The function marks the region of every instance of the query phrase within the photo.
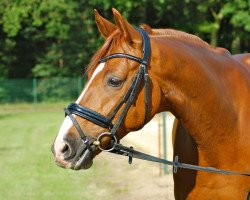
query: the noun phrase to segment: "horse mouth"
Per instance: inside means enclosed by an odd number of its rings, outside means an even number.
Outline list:
[[[94,157],[96,156],[98,147],[94,146],[96,145],[91,145],[91,151],[88,149],[87,149],[85,145],[80,145],[76,152],[69,157],[61,154],[56,154],[54,150],[52,150],[52,151],[54,155],[55,163],[60,167],[75,170],[88,169],[92,166]]]
[[[94,146],[92,148],[91,146],[92,152],[88,149],[84,149],[80,154],[75,157],[74,162],[72,162],[71,169],[75,170],[88,169],[92,166],[93,162],[94,155],[93,155],[96,149]]]
[[[92,145],[91,143],[90,149],[86,148],[86,145],[85,148],[79,148],[74,157],[74,160],[70,168],[74,170],[88,169],[92,166],[93,162],[93,158],[98,154],[100,153],[100,150],[105,149],[110,145],[111,145],[112,137],[110,138],[111,133],[106,133],[106,132],[102,134],[99,140],[103,139],[102,140],[102,147],[99,145],[94,144],[94,141]],[[116,142],[117,144],[117,139]]]

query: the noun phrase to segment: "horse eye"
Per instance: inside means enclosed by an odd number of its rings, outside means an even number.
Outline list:
[[[119,87],[122,83],[123,81],[115,77],[110,77],[108,80],[108,85],[112,86],[113,87]]]

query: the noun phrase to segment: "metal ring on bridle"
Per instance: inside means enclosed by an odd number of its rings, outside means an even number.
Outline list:
[[[105,132],[101,134],[100,134],[97,139],[96,142],[99,143],[98,146],[98,148],[102,151],[108,152],[113,151],[115,147],[118,143],[118,141],[115,135],[114,135],[109,132]],[[101,138],[105,136],[111,137],[109,136],[111,136],[113,140],[112,146],[108,149],[105,149],[101,147]]]

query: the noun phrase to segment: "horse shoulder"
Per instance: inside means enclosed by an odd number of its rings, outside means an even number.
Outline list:
[[[178,156],[179,160],[179,162],[197,165],[198,163],[198,152],[197,145],[184,126],[179,120],[175,118],[172,131],[173,153],[173,157]],[[186,199],[189,195],[189,194],[195,187],[196,180],[196,176],[197,172],[196,171],[178,168],[178,172],[177,173],[173,175],[175,188],[174,186],[175,199],[179,200]]]

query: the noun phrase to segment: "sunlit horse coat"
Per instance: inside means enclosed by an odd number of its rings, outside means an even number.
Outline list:
[[[177,127],[174,139],[174,154],[179,156],[181,162],[193,163],[203,166],[209,166],[232,171],[250,172],[250,95],[249,54],[233,56],[225,49],[212,47],[198,37],[178,31],[166,29],[152,29],[146,25],[142,27],[147,31],[150,38],[151,51],[150,64],[148,72],[150,79],[150,111],[149,120],[157,113],[164,111],[171,111],[178,119],[180,123]],[[95,11],[96,21],[99,31],[106,39],[105,43],[93,58],[88,71],[88,81],[82,93],[76,102],[101,114],[107,116],[120,101],[128,89],[138,68],[139,64],[128,59],[112,59],[102,65],[98,64],[99,59],[113,53],[127,53],[137,57],[141,57],[142,38],[138,31],[125,20],[117,10],[113,9],[115,25],[102,17]],[[213,173],[185,170],[179,170],[174,177],[175,185],[175,199],[212,199],[233,200],[246,199],[250,188],[250,178],[236,175],[221,175]],[[63,167],[73,168],[78,164],[81,169],[88,169],[92,164],[93,158],[82,142],[72,122],[66,117],[52,148],[57,164]],[[143,125],[145,111],[143,89],[137,94],[135,101],[128,111],[125,119],[118,130],[118,135],[120,139],[131,131],[140,129]],[[87,120],[76,116],[75,118],[86,135],[94,139],[107,130]],[[112,76],[123,83],[116,87],[109,83]],[[116,121],[120,113],[119,111],[112,121]],[[98,150],[93,146],[93,150],[98,154]]]

